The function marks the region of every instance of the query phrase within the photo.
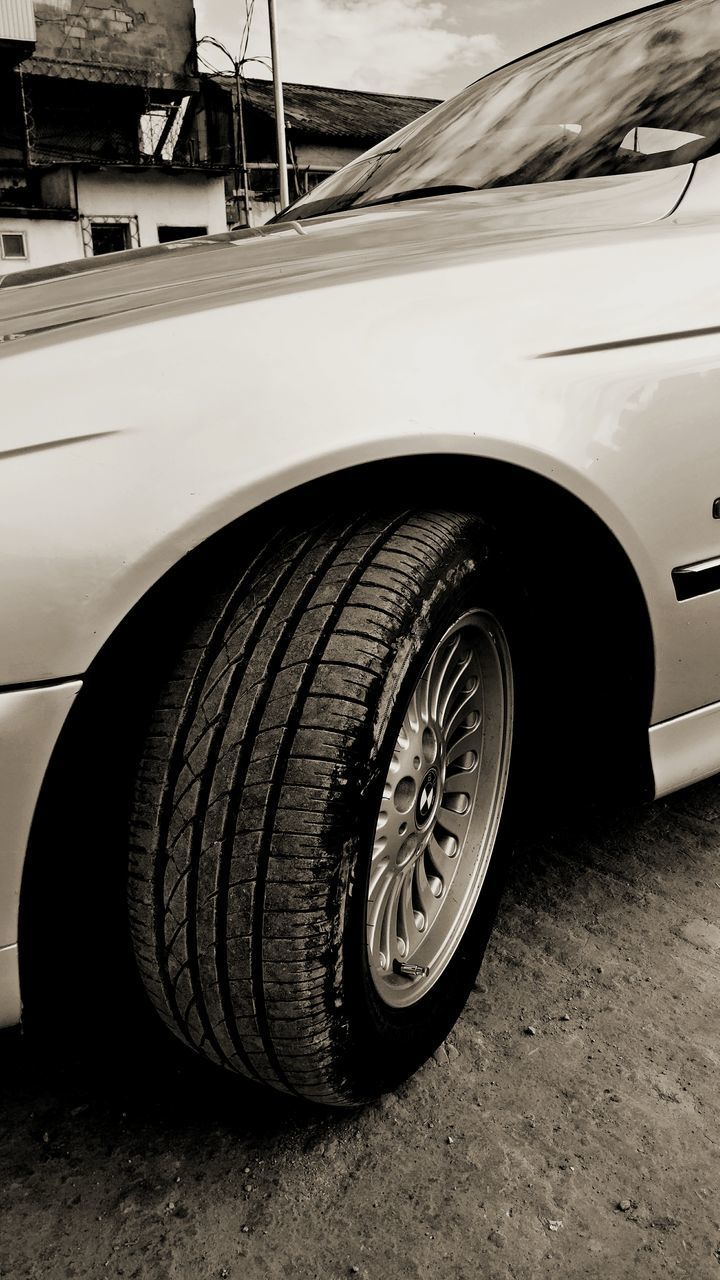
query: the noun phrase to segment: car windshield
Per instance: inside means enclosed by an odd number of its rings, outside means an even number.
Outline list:
[[[491,74],[345,167],[283,213],[280,218],[301,219],[385,202],[398,203],[425,195],[632,173],[687,163],[718,149],[720,134],[720,0],[676,0],[579,34]]]

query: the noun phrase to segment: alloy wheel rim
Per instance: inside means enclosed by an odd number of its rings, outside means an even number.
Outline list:
[[[513,682],[509,651],[503,629],[492,615],[480,610],[466,613],[445,631],[415,686],[406,709],[386,777],[375,830],[366,907],[366,941],[370,973],[377,992],[386,1004],[400,1009],[418,1003],[438,980],[458,947],[482,890],[493,851],[507,786],[513,724]]]

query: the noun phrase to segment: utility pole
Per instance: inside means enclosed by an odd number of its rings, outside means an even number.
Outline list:
[[[197,44],[198,53],[201,46],[208,45],[222,53],[232,67],[234,78],[233,120],[232,139],[233,181],[233,192],[237,221],[241,221],[241,197],[246,226],[250,226],[251,215],[247,151],[243,107],[243,85],[242,80],[244,63],[250,60],[240,57],[234,57],[225,45],[212,36],[205,36]],[[220,71],[199,54],[200,58],[214,75],[221,75]]]
[[[268,0],[273,79],[277,137],[278,161],[281,209],[286,207],[290,204],[289,191],[283,86],[279,62],[278,48],[276,0]]]
[[[235,194],[236,208],[238,208],[237,184],[237,163],[239,158],[243,197],[243,204],[246,228],[251,226],[250,203],[248,186],[249,178],[247,160],[247,153],[244,122],[242,74],[242,64],[236,60],[234,65],[235,77],[236,98],[235,107],[236,111],[235,152],[236,169],[235,180]]]

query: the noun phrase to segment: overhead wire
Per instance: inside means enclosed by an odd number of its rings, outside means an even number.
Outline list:
[[[242,64],[246,57],[250,38],[256,0],[245,0],[246,18],[240,44],[240,52],[239,61]]]

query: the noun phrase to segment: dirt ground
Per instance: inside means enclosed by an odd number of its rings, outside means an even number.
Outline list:
[[[477,1280],[720,1278],[720,1012],[720,782],[710,782],[650,808],[574,824],[520,854],[481,977],[464,1016],[444,1049],[396,1095],[352,1116],[319,1114],[208,1075],[173,1050],[153,1049],[149,1059],[59,1068],[14,1032],[0,1035],[0,1273],[13,1278],[119,1277],[165,1280],[366,1277],[371,1280],[459,1277]]]

